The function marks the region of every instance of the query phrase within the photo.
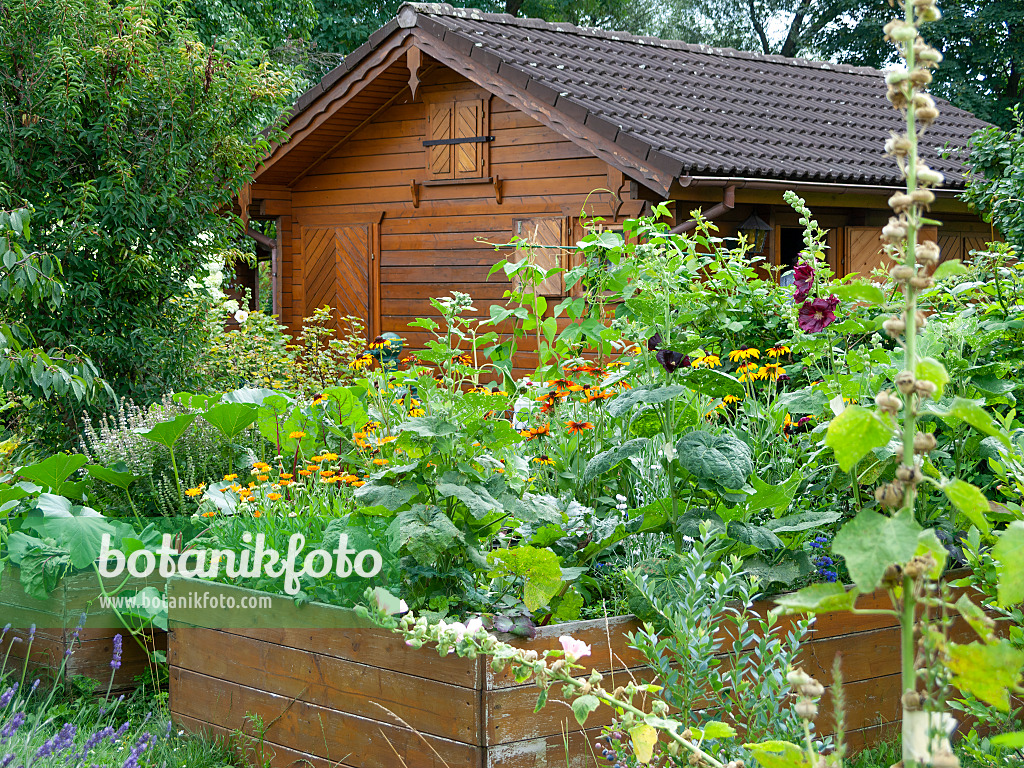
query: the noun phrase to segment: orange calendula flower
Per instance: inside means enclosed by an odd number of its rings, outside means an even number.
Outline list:
[[[293,475],[290,473],[281,473],[279,477],[282,479],[287,480],[293,479]]]
[[[533,458],[532,461],[535,463],[548,466],[553,466],[554,462],[551,458],[546,455],[542,455]]]
[[[397,440],[397,435],[390,435],[388,436],[382,437],[378,439],[378,444],[386,444]]]
[[[306,436],[306,432],[302,431],[294,431],[289,433],[289,439],[301,439]]]
[[[267,494],[267,499],[272,501],[276,501],[282,498],[282,494],[274,492],[274,493]]]
[[[569,434],[577,434],[583,431],[592,430],[595,426],[590,422],[566,421],[565,423]]]
[[[282,480],[278,483],[283,487],[287,487],[291,485],[295,482],[294,480],[290,480],[284,479],[286,480]]]
[[[777,344],[767,350],[767,356],[774,358],[778,358],[791,352],[791,350],[788,346],[781,344]]]
[[[358,476],[351,474],[348,474],[341,476],[340,480],[348,484],[353,484],[359,480]]]
[[[253,512],[253,517],[258,518],[262,517],[263,514],[261,510],[258,509]]]
[[[229,482],[234,480],[237,479],[238,475],[236,474],[228,474],[223,477],[224,482],[225,481],[229,481]]]
[[[373,459],[373,463],[378,466],[385,466],[390,462],[386,459],[382,458]]]
[[[352,487],[360,487],[366,484],[365,483],[365,482],[361,480],[351,483]]]
[[[208,517],[206,518],[212,517],[217,515],[216,511],[208,511],[201,514],[202,517]]]
[[[334,453],[323,453],[322,458],[326,461],[336,461],[338,458],[338,454]]]
[[[334,475],[337,473],[333,470],[324,470],[319,473],[323,477],[329,477]]]
[[[203,492],[203,487],[201,484],[200,486],[188,489],[184,492],[187,497],[194,498],[200,496]]]
[[[265,482],[269,480],[269,475],[257,475],[257,480],[261,482]]]

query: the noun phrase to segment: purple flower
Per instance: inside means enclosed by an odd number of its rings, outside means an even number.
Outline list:
[[[77,729],[75,725],[71,723],[66,723],[59,732],[40,746],[35,755],[35,759],[39,759],[57,755],[67,750],[72,746]]]
[[[0,695],[0,709],[5,708],[12,700],[19,684],[16,682]]]
[[[123,642],[122,635],[119,633],[113,637],[113,655],[110,664],[111,668],[115,670],[119,669],[121,667],[121,663],[123,647]]]
[[[127,731],[130,726],[130,721],[126,721],[117,729],[118,730],[111,735],[110,740],[111,744],[116,743],[119,738]]]
[[[689,366],[690,361],[689,357],[681,353],[668,350],[659,350],[656,355],[656,359],[669,374],[680,368],[685,368]]]
[[[815,272],[814,266],[810,263],[800,262],[795,268],[794,272],[795,276],[794,283],[795,290],[794,295],[794,301],[799,303],[804,301],[809,296],[814,284]]]
[[[114,729],[110,725],[105,727],[91,734],[84,744],[78,758],[78,763],[83,763],[90,751],[106,738],[114,734]]]
[[[15,732],[19,729],[26,719],[26,714],[20,710],[14,714],[0,730],[0,742],[4,742],[13,736]]]
[[[147,751],[151,748],[155,737],[149,733],[144,733],[133,746],[128,757],[123,764],[121,768],[138,768],[139,764],[139,758]]]
[[[65,656],[68,657],[72,654],[75,643],[79,640],[80,633],[84,627],[86,621],[87,615],[83,612],[80,617],[79,621],[73,633],[71,640],[65,653]]]
[[[834,311],[838,304],[838,300],[834,295],[827,298],[820,298],[805,302],[800,308],[798,315],[798,325],[801,330],[810,333],[819,332],[833,323],[836,319]]]
[[[14,753],[9,753],[0,760],[0,768],[6,768],[11,765],[15,757]]]
[[[657,350],[662,342],[662,338],[660,334],[656,332],[648,341],[647,345],[648,351],[653,351]]]

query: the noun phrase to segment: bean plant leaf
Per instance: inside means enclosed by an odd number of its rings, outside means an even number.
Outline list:
[[[680,465],[698,479],[709,480],[728,489],[735,490],[743,488],[753,471],[753,460],[748,446],[729,432],[715,435],[702,431],[694,431],[682,437],[676,444],[677,457]]]
[[[870,450],[887,445],[892,436],[892,427],[884,421],[874,412],[858,405],[849,405],[829,423],[825,441],[826,445],[832,448],[842,471],[849,472]]]
[[[628,731],[634,754],[638,762],[644,764],[649,763],[653,756],[654,748],[658,741],[658,731],[651,725],[644,723],[632,726]]]
[[[847,284],[832,286],[829,291],[842,301],[863,302],[874,304],[885,303],[885,294],[876,284],[864,281],[855,281]]]
[[[256,421],[258,414],[257,408],[252,405],[237,403],[221,403],[202,413],[202,417],[221,432],[229,441],[249,427]]]
[[[742,745],[750,751],[763,768],[811,768],[805,752],[798,746],[789,742],[774,740],[757,743],[750,743]]]
[[[987,517],[989,510],[989,504],[987,499],[977,487],[963,480],[955,479],[944,483],[942,489],[949,500],[970,522],[979,528],[982,532],[987,533],[992,529]]]
[[[931,357],[925,357],[917,362],[915,373],[917,378],[933,383],[936,387],[935,400],[941,398],[944,390],[944,386],[950,381],[950,377],[944,365],[939,361]]]
[[[851,610],[859,594],[857,589],[847,590],[841,583],[810,585],[796,592],[779,596],[773,599],[781,614],[805,613],[825,613]]]
[[[572,710],[577,721],[580,725],[584,725],[590,713],[597,709],[600,704],[600,700],[595,696],[591,694],[587,694],[576,698],[572,703]]]
[[[667,385],[669,386],[646,387],[638,387],[622,392],[608,403],[608,413],[613,418],[619,418],[640,403],[651,404],[662,403],[680,396],[688,391],[686,387],[679,385]]]
[[[869,509],[864,509],[838,532],[833,541],[833,551],[844,557],[850,576],[861,591],[870,592],[878,587],[887,568],[894,564],[903,565],[913,557],[917,548],[919,535],[922,529],[913,518],[913,514],[903,510],[890,517]]]
[[[51,490],[55,493],[60,494],[63,486],[68,483],[68,478],[84,466],[87,462],[86,456],[79,454],[57,453],[40,462],[20,468],[16,474]]]
[[[991,643],[973,642],[966,645],[949,644],[947,665],[953,676],[952,685],[1005,712],[1009,712],[1010,692],[1021,680],[1021,669],[1024,664],[1024,650],[1017,648],[1008,640],[1000,639]]]
[[[649,440],[642,438],[635,438],[609,450],[597,454],[588,461],[583,473],[583,482],[588,483],[611,470],[624,460],[638,454],[648,446]]]
[[[524,584],[523,602],[529,611],[535,611],[549,603],[562,586],[562,572],[557,555],[550,550],[525,545],[511,548],[495,550],[488,553],[487,560],[495,567],[491,577],[521,578]]]
[[[719,399],[730,396],[741,398],[746,394],[743,385],[734,377],[726,373],[708,368],[701,368],[690,371],[685,378],[686,386],[705,397]]]
[[[188,429],[198,416],[198,414],[186,413],[177,416],[172,419],[158,423],[148,430],[138,430],[138,434],[146,439],[159,444],[171,450],[174,444]]]
[[[967,423],[979,431],[996,438],[1008,449],[1012,448],[1010,440],[996,425],[990,414],[985,410],[979,402],[963,398],[957,397],[953,401],[944,417],[951,416]]]
[[[1000,606],[1007,607],[1024,602],[1024,557],[1020,557],[1024,549],[1024,521],[1013,521],[999,536],[998,540],[992,549],[992,555],[996,562],[996,570],[998,579],[997,590],[997,598]]]

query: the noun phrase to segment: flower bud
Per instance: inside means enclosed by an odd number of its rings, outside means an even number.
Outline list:
[[[902,400],[894,395],[889,390],[883,390],[876,395],[874,399],[877,406],[881,411],[895,415],[902,406]]]
[[[922,205],[928,206],[934,202],[935,198],[935,194],[929,189],[916,189],[910,196],[913,202]]]
[[[928,93],[918,93],[913,96],[912,101],[915,108],[919,109],[928,108],[934,108],[935,104],[934,100]]]
[[[892,317],[883,322],[883,328],[889,337],[894,339],[903,334],[906,329],[906,323],[902,318],[896,317]]]
[[[911,394],[914,390],[916,381],[913,373],[907,370],[903,370],[895,377],[895,384],[902,394],[907,395]]]
[[[896,192],[888,199],[888,204],[897,214],[906,212],[914,202],[912,196],[902,192]]]
[[[914,711],[920,710],[922,705],[922,698],[920,694],[913,690],[906,690],[902,697],[902,705],[905,710]]]
[[[896,42],[912,42],[917,36],[917,29],[911,24],[909,24],[902,20],[894,20],[885,25],[883,30],[887,36]]]
[[[942,62],[943,58],[942,54],[936,49],[926,45],[919,47],[915,45],[915,53],[918,60],[925,66],[935,67]]]
[[[901,264],[899,264],[891,268],[889,274],[891,278],[898,282],[905,282],[911,279],[915,274],[915,268]]]
[[[925,290],[932,287],[935,283],[934,279],[928,276],[920,275],[922,276],[916,276],[910,279],[909,284],[914,288],[918,290]]]
[[[901,89],[895,86],[889,86],[886,93],[886,97],[893,105],[897,109],[905,109],[908,105],[908,101],[906,96]]]
[[[923,399],[928,399],[933,397],[937,390],[937,385],[931,381],[921,380],[917,380],[915,387],[915,392]]]
[[[934,107],[923,107],[915,111],[915,118],[922,126],[927,127],[937,119],[939,115],[938,109]]]
[[[942,174],[923,164],[917,169],[917,179],[920,184],[927,186],[941,186],[943,182],[943,178]]]
[[[818,715],[818,707],[815,702],[805,699],[801,699],[796,704],[794,708],[798,716],[805,720],[812,720]]]
[[[915,253],[916,260],[923,265],[930,266],[938,263],[940,254],[939,246],[934,241],[925,241],[918,243]]]
[[[909,78],[915,87],[923,87],[931,83],[933,79],[933,77],[927,69],[919,68],[913,71],[909,74]]]
[[[886,73],[886,83],[889,85],[897,85],[910,79],[910,73],[905,69],[896,69]]]
[[[917,485],[923,478],[921,471],[916,467],[911,467],[904,465],[900,465],[896,471],[896,478],[905,484],[913,486]]]
[[[787,682],[792,686],[796,688],[806,684],[812,679],[807,673],[800,668],[796,667],[789,670],[786,677]]]
[[[921,7],[918,14],[920,21],[925,22],[933,22],[938,21],[942,18],[941,13],[937,7],[932,6]]]
[[[903,505],[903,486],[901,482],[897,480],[877,487],[874,492],[875,499],[880,505],[886,508],[897,508]]]
[[[911,147],[911,143],[909,139],[906,135],[900,135],[893,133],[886,142],[885,147],[885,152],[889,155],[896,157],[905,157],[909,154]]]
[[[800,693],[804,696],[811,698],[818,698],[822,696],[824,692],[824,688],[820,682],[813,678],[810,678],[808,682],[800,686]]]
[[[918,432],[914,435],[913,444],[914,452],[918,454],[925,454],[935,449],[936,445],[936,439],[934,435],[930,433]]]
[[[883,586],[891,588],[899,585],[902,578],[902,570],[900,566],[896,564],[890,564],[886,569],[883,575],[882,582]]]

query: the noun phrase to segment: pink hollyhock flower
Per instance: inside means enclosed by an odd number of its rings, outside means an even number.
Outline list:
[[[798,326],[805,332],[814,333],[822,331],[836,320],[834,312],[840,301],[834,295],[827,298],[820,298],[805,302],[800,308],[798,315]]]
[[[559,641],[567,657],[572,661],[591,654],[591,646],[586,644],[582,641],[567,635],[559,637]]]
[[[483,628],[482,620],[478,617],[474,617],[464,624],[461,622],[457,622],[447,625],[443,621],[438,623],[446,630],[455,634],[456,641],[460,640],[463,636],[474,634]]]
[[[812,264],[801,262],[795,267],[795,271],[794,288],[795,286],[794,299],[795,302],[802,302],[808,298],[813,287],[815,274],[815,270]]]

